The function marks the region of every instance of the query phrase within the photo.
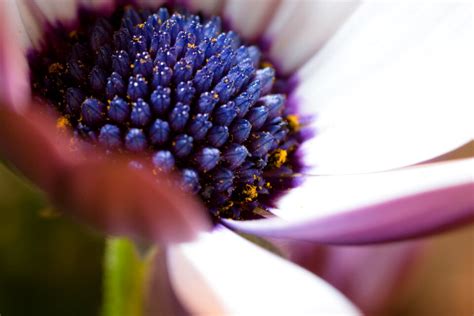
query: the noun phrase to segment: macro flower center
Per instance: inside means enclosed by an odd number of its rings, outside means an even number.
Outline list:
[[[52,27],[41,48],[30,53],[31,84],[34,95],[40,98],[59,115],[58,128],[71,127],[75,137],[111,152],[146,153],[156,171],[175,172],[181,177],[181,185],[187,190],[199,195],[214,217],[245,219],[263,216],[277,196],[292,186],[293,175],[300,170],[294,153],[301,141],[297,116],[289,110],[284,91],[288,84],[277,73],[259,47],[243,43],[235,32],[224,30],[220,18],[189,14],[163,7],[156,11],[119,7],[111,16],[102,16],[96,13],[84,12],[80,13],[78,27],[74,29],[57,26]]]

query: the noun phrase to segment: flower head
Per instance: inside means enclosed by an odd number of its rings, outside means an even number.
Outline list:
[[[194,311],[235,311],[258,306],[262,311],[262,293],[274,293],[271,308],[282,308],[279,313],[297,306],[308,312],[322,307],[310,301],[311,291],[327,294],[330,311],[339,305],[344,312],[355,312],[350,304],[302,270],[246,243],[224,227],[264,236],[338,244],[366,244],[417,237],[473,220],[472,159],[432,164],[379,173],[368,172],[394,169],[427,161],[472,140],[472,128],[468,113],[470,84],[465,70],[472,62],[470,47],[466,45],[472,20],[462,5],[414,6],[403,4],[345,3],[281,1],[186,1],[191,15],[173,15],[157,8],[162,2],[136,1],[137,10],[124,11],[120,1],[84,1],[89,9],[113,20],[95,19],[74,34],[53,34],[49,48],[57,58],[50,61],[41,53],[30,61],[34,94],[43,96],[63,117],[54,124],[38,114],[38,105],[29,97],[24,54],[15,40],[8,42],[13,30],[19,34],[25,47],[41,51],[41,36],[58,23],[76,22],[77,2],[70,0],[60,10],[44,1],[9,2],[7,7],[15,23],[0,28],[0,69],[4,69],[0,99],[0,152],[9,161],[71,213],[108,231],[163,242],[188,240],[211,226],[203,206],[193,196],[175,189],[176,180],[200,194],[208,208],[220,219],[212,233],[204,233],[193,243],[169,246],[168,266],[173,286],[181,300]],[[158,184],[147,168],[132,168],[117,157],[117,163],[90,148],[71,151],[70,134],[57,132],[56,125],[73,129],[76,136],[115,151],[134,153],[149,150],[146,160],[157,173],[178,170],[177,179],[160,174],[158,178],[169,179]],[[289,166],[290,176],[296,175],[305,182],[272,205],[259,198],[276,185],[267,179],[282,180]],[[314,119],[304,126],[317,135],[298,147],[304,170],[292,162],[290,150],[302,129],[293,114]],[[293,89],[272,88],[275,72],[261,63],[267,57],[278,62],[280,74],[299,84]],[[195,13],[221,13],[235,32],[221,32],[219,19],[197,19]],[[237,222],[219,217],[252,218],[261,204],[276,217]],[[238,45],[237,32],[247,41],[263,38],[263,60],[258,48]],[[267,286],[278,277],[267,267],[271,266],[290,285],[274,289]],[[209,301],[198,301],[192,294],[202,290]],[[304,285],[308,291],[296,296],[288,292]],[[256,281],[247,291],[241,291],[244,282]],[[229,268],[242,269],[243,274],[227,273]],[[448,103],[457,110],[446,110]],[[251,255],[252,261],[241,261]]]
[[[42,99],[59,114],[58,128],[73,128],[75,137],[103,147],[110,152],[145,153],[155,170],[167,172],[176,170],[181,180],[181,185],[189,192],[198,194],[214,216],[237,219],[254,218],[269,207],[272,195],[288,188],[299,168],[294,154],[301,140],[297,127],[297,117],[287,105],[286,94],[276,93],[287,85],[276,73],[257,46],[246,46],[233,31],[224,32],[220,17],[204,18],[191,14],[171,13],[164,7],[154,12],[120,7],[110,15],[102,17],[95,12],[85,11],[79,15],[79,27],[72,30],[59,26],[51,29],[40,49],[30,53],[33,94]]]

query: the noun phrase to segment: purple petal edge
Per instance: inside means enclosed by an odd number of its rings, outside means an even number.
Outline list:
[[[455,186],[417,194],[378,204],[360,208],[340,214],[309,220],[304,222],[300,221],[290,222],[277,218],[244,222],[224,220],[223,224],[232,229],[265,237],[296,239],[338,245],[358,245],[388,242],[415,238],[442,232],[454,227],[474,222],[474,183],[471,182]]]

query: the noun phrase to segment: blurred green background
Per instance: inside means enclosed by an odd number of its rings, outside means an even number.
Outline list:
[[[0,316],[19,315],[96,315],[100,312],[102,255],[104,244],[103,238],[83,225],[79,225],[72,220],[54,213],[40,193],[0,164]]]

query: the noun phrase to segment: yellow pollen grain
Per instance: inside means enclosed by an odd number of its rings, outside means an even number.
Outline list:
[[[233,201],[229,201],[225,206],[221,207],[221,209],[219,210],[223,211],[227,211],[233,207],[234,206],[234,202]]]
[[[196,45],[192,43],[188,43],[187,47],[190,49],[196,48],[197,46]]]
[[[70,37],[68,38],[75,39],[76,39],[78,34],[77,35],[77,31],[74,30],[74,31],[69,32],[68,36]]]
[[[261,64],[261,67],[264,68],[274,68],[274,66],[271,62],[267,61],[263,61]]]
[[[141,23],[137,25],[138,28],[143,29],[145,26],[145,24],[143,23]]]
[[[56,73],[60,72],[64,70],[64,66],[62,64],[58,63],[54,63],[49,66],[48,71],[50,73]]]
[[[282,149],[278,149],[273,153],[272,157],[274,165],[278,168],[280,168],[286,163],[288,155],[288,153],[286,150]]]
[[[300,130],[301,128],[301,124],[297,115],[288,115],[286,118],[288,122],[289,126],[291,130],[296,132]]]
[[[63,116],[59,118],[58,119],[56,123],[56,127],[60,130],[65,130],[71,126],[70,122],[69,121],[66,117]]]
[[[245,200],[246,202],[250,202],[257,198],[258,196],[257,188],[256,186],[247,184],[243,190],[243,194],[245,195]]]
[[[269,211],[265,209],[260,207],[257,207],[253,209],[253,213],[257,215],[259,215],[265,218],[271,217],[272,215]]]

